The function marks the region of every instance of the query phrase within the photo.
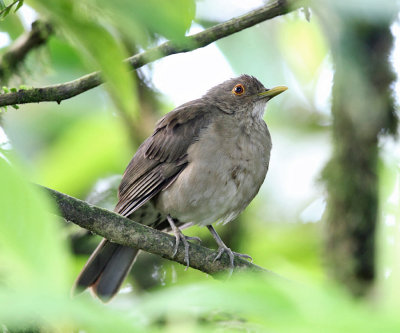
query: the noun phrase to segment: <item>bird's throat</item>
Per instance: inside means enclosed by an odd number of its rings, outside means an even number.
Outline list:
[[[264,116],[266,106],[266,102],[264,101],[258,101],[253,104],[253,109],[251,113],[253,118],[258,120],[262,120]]]

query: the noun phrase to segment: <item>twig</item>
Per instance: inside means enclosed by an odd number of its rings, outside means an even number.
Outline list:
[[[300,0],[276,0],[258,9],[241,16],[237,17],[193,35],[188,36],[178,43],[171,41],[166,42],[157,47],[151,49],[126,59],[133,69],[137,69],[146,64],[169,55],[191,51],[209,44],[217,40],[235,33],[269,19],[282,15],[299,8],[303,5],[304,1]],[[31,103],[49,101],[55,101],[59,103],[64,100],[82,93],[103,83],[100,72],[95,72],[69,82],[38,88],[33,88],[0,95],[0,107],[10,105]]]
[[[4,86],[20,63],[21,64],[29,52],[34,49],[44,44],[52,33],[51,25],[45,22],[35,21],[32,25],[32,30],[20,36],[11,46],[0,58],[0,81]]]
[[[46,191],[54,200],[58,207],[58,214],[67,220],[104,237],[116,243],[141,249],[147,252],[155,254],[170,260],[186,265],[184,245],[180,244],[176,256],[173,257],[175,238],[168,234],[138,223],[107,210],[89,204],[85,202],[67,195],[39,185],[40,189]],[[219,260],[214,261],[217,252],[196,244],[191,243],[189,249],[190,267],[212,275],[230,269],[230,262],[228,257],[225,253]],[[243,259],[235,257],[235,269],[264,272],[270,272],[259,266],[253,264]]]

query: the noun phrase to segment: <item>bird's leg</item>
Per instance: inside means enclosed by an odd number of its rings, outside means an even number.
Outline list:
[[[195,240],[201,242],[200,238],[196,237],[193,237],[185,236],[179,228],[175,224],[173,218],[169,215],[167,215],[167,219],[174,234],[176,240],[174,250],[173,257],[175,257],[177,253],[180,241],[182,241],[184,245],[185,249],[185,261],[187,265],[186,269],[186,271],[189,266],[189,245],[188,240]]]
[[[217,255],[214,259],[214,261],[219,260],[222,255],[225,251],[228,255],[230,260],[230,263],[231,267],[230,274],[232,274],[234,267],[234,258],[235,256],[240,257],[251,260],[251,262],[253,261],[252,257],[248,255],[235,252],[234,252],[229,248],[228,248],[219,236],[218,234],[212,225],[208,225],[207,227],[211,233],[213,237],[217,243],[219,247]]]

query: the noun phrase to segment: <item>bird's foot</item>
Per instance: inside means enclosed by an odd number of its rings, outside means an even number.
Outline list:
[[[231,249],[224,244],[222,245],[220,245],[218,250],[217,254],[214,259],[213,262],[220,259],[223,253],[226,252],[229,257],[230,261],[230,268],[229,275],[232,275],[234,268],[234,257],[238,257],[250,260],[252,263],[253,261],[252,257],[246,254],[243,254],[232,251]]]
[[[185,236],[186,240],[191,241],[195,241],[199,243],[199,244],[203,242],[202,241],[199,237],[193,236],[188,236],[184,235],[184,238]]]
[[[175,238],[175,245],[173,255],[172,257],[174,258],[176,256],[180,242],[182,241],[184,245],[185,250],[185,254],[184,258],[186,265],[186,271],[189,266],[189,243],[186,238],[184,234],[178,229],[176,230],[174,230]]]
[[[252,262],[253,261],[252,257],[246,254],[242,254],[240,253],[234,252],[228,247],[225,244],[221,239],[215,230],[212,226],[212,225],[207,226],[207,227],[216,241],[219,247],[218,250],[217,254],[213,261],[219,260],[224,252],[226,252],[229,257],[230,261],[230,267],[229,276],[231,276],[233,272],[234,266],[234,256],[243,258],[248,259]]]
[[[185,254],[184,258],[186,265],[185,271],[186,270],[187,270],[189,266],[189,244],[188,240],[194,240],[200,242],[202,240],[198,237],[185,236],[179,228],[175,224],[172,218],[171,218],[168,214],[167,219],[175,236],[175,243],[173,255],[173,259],[176,255],[181,241],[183,242],[185,250]]]

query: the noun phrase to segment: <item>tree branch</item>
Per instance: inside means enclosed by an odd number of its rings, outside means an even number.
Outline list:
[[[184,244],[180,244],[176,256],[173,257],[175,238],[168,234],[133,221],[113,212],[89,204],[85,202],[67,195],[39,185],[40,189],[52,197],[58,206],[58,214],[67,220],[104,237],[116,243],[127,246],[138,248],[147,252],[155,254],[167,259],[186,265],[184,258]],[[219,260],[213,262],[216,255],[215,251],[193,243],[191,243],[189,249],[190,267],[212,275],[230,269],[230,262],[228,257],[225,253]],[[265,272],[270,272],[259,266],[253,264],[243,259],[235,257],[235,269]]]
[[[299,0],[276,0],[258,9],[241,16],[237,17],[193,35],[188,36],[178,43],[171,41],[166,42],[157,47],[153,48],[131,57],[126,60],[133,69],[137,69],[151,62],[166,56],[179,53],[188,52],[207,45],[217,40],[233,34],[247,28],[269,19],[285,14],[301,7],[305,1]],[[10,105],[31,103],[49,101],[55,101],[59,103],[64,100],[80,94],[97,86],[103,83],[100,72],[95,72],[69,82],[38,88],[26,89],[0,95],[0,107]]]
[[[0,81],[3,85],[8,81],[11,76],[20,63],[22,63],[25,58],[30,51],[44,44],[52,33],[52,29],[51,25],[45,22],[37,21],[33,22],[31,31],[20,36],[11,46],[8,51],[3,54],[0,58]]]

